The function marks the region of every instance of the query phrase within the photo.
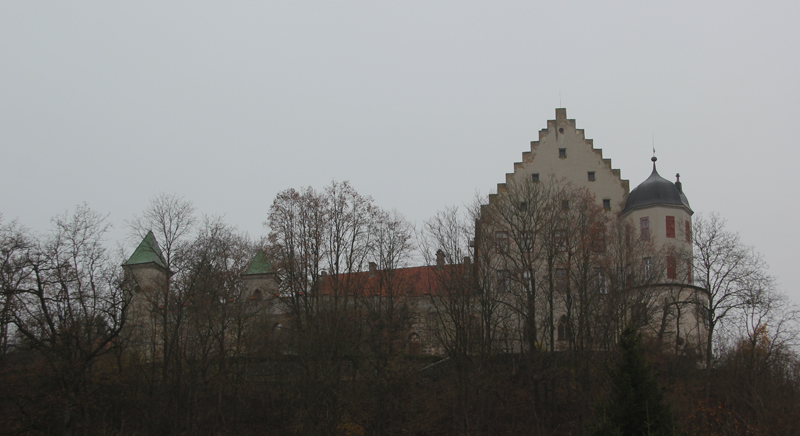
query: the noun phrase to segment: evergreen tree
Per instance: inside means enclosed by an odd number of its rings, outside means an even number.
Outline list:
[[[610,389],[605,400],[597,411],[601,417],[592,434],[598,436],[622,435],[627,436],[652,435],[671,435],[675,429],[670,408],[664,404],[662,391],[655,379],[651,367],[645,361],[641,338],[635,328],[629,326],[623,330],[620,340],[620,355],[614,368],[610,370]]]

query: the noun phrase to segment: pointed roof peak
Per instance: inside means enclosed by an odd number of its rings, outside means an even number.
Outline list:
[[[152,231],[148,231],[142,241],[128,260],[122,266],[142,264],[153,263],[167,270],[166,262],[163,257],[161,250]]]
[[[258,250],[258,251],[251,261],[247,269],[243,275],[248,275],[269,274],[275,272],[267,258],[266,253],[262,250]]]

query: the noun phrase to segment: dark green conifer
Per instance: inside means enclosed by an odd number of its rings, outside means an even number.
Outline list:
[[[652,435],[672,435],[674,431],[674,424],[670,408],[664,402],[663,393],[654,377],[652,369],[646,362],[640,336],[635,328],[628,326],[623,331],[619,343],[620,355],[616,364],[610,371],[610,385],[606,400],[602,403],[598,410],[600,418],[592,434],[598,436],[622,435],[627,436]]]

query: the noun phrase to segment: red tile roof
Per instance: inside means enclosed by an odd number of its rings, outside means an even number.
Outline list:
[[[320,287],[322,295],[331,295],[337,286],[348,295],[367,296],[386,296],[392,294],[399,296],[410,296],[417,297],[431,295],[444,295],[451,289],[464,288],[466,284],[464,272],[464,265],[448,265],[444,266],[426,266],[386,270],[368,271],[350,274],[330,275],[323,278]]]

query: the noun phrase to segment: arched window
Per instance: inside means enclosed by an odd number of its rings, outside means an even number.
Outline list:
[[[562,341],[568,340],[571,333],[571,330],[568,319],[566,315],[562,315],[559,320],[557,328],[557,340]]]

